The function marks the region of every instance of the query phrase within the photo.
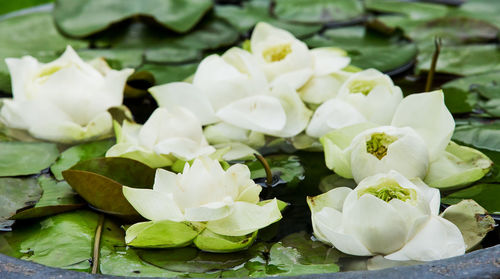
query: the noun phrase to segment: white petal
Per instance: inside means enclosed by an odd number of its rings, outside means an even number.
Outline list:
[[[12,93],[15,101],[23,101],[31,99],[31,93],[26,91],[26,87],[28,87],[41,65],[36,59],[30,56],[25,56],[19,59],[17,58],[9,58],[5,59],[11,77],[12,89]]]
[[[188,138],[182,138],[171,138],[161,141],[154,146],[154,151],[159,154],[166,155],[171,154],[180,159],[187,161],[194,159],[197,157],[211,154],[215,152],[215,148],[211,146],[203,145]]]
[[[300,98],[295,90],[289,86],[285,84],[280,84],[272,89],[272,95],[278,98],[284,111],[286,115],[286,125],[279,131],[276,132],[272,131],[267,133],[278,137],[292,137],[302,132],[306,127],[312,114],[312,113],[305,105]]]
[[[207,223],[207,228],[216,233],[229,236],[240,236],[245,235],[267,226],[281,219],[282,217],[275,198],[274,200],[261,206],[245,202],[237,202],[233,205],[231,214],[225,218]]]
[[[307,201],[312,213],[319,212],[325,207],[329,207],[341,212],[343,207],[344,201],[349,193],[353,190],[347,187],[337,187],[327,192],[317,196],[313,197],[307,197]]]
[[[362,256],[368,256],[374,254],[369,251],[363,243],[362,243],[352,235],[348,234],[342,232],[342,213],[332,208],[326,207],[318,213],[314,214],[313,223],[315,226],[315,235],[324,237],[329,242],[337,249],[347,254]]]
[[[170,194],[164,194],[164,193],[148,189],[139,189],[123,186],[123,194],[130,203],[137,211],[140,214],[146,219],[154,221],[167,220],[179,222],[185,220],[181,212]]]
[[[254,154],[258,153],[258,151],[244,144],[236,142],[231,142],[233,143],[224,143],[213,146],[217,149],[222,149],[226,148],[230,149],[228,150],[222,155],[222,159],[226,160],[227,161],[239,160],[243,160],[254,157]]]
[[[353,139],[350,146],[351,154],[350,156],[352,168],[352,174],[355,180],[359,182],[366,177],[374,175],[378,173],[384,173],[394,169],[408,178],[418,177],[423,178],[427,173],[429,161],[427,148],[424,141],[410,128],[398,128],[390,126],[383,126],[365,131]],[[387,146],[386,155],[380,159],[367,151],[367,143],[371,138],[373,134],[378,134],[381,133],[397,138],[397,140]]]
[[[287,117],[280,101],[276,98],[269,96],[252,96],[234,102],[223,108],[217,112],[217,116],[224,121],[238,127],[242,128],[267,133],[265,132],[272,131],[277,132],[283,129],[287,121]]]
[[[338,48],[328,47],[321,48],[317,48],[310,50],[314,60],[314,65],[315,75],[325,75],[333,73],[339,71],[348,66],[351,60],[347,55],[347,53],[343,50]]]
[[[350,104],[339,99],[331,99],[321,105],[315,112],[306,130],[307,135],[318,138],[334,130],[360,123],[367,122],[367,119],[354,107],[350,105]]]
[[[198,222],[202,222],[218,220],[227,217],[231,212],[231,207],[225,202],[212,202],[214,203],[207,204],[199,207],[193,208],[185,208],[185,217],[187,221]]]
[[[454,119],[444,104],[444,97],[443,92],[439,90],[434,92],[415,94],[409,96],[404,99],[398,107],[394,115],[392,122],[392,126],[404,127],[408,126],[414,129],[424,140],[428,147],[431,161],[433,161],[441,155],[450,141],[455,125]]]
[[[431,215],[425,225],[403,248],[396,252],[386,256],[387,259],[396,260],[407,260],[430,261],[442,259],[461,255],[465,253],[465,244],[462,236],[458,228],[452,223],[438,216]]]
[[[270,86],[273,87],[277,86],[281,83],[287,84],[293,88],[293,89],[297,90],[303,86],[309,80],[313,73],[312,69],[308,68],[304,68],[306,69],[302,69],[290,72],[285,73],[278,76],[274,79]]]
[[[169,166],[173,164],[172,160],[176,157],[161,155],[157,154],[151,150],[148,150],[140,146],[135,144],[125,143],[118,143],[110,148],[106,153],[106,157],[121,157],[136,160],[145,164],[152,168],[157,168]]]
[[[23,108],[21,107],[23,102],[8,99],[4,99],[0,111],[0,121],[5,124],[9,127],[19,129],[28,129],[29,127],[27,123],[25,122],[24,117]]]
[[[353,205],[348,208],[344,204],[343,219],[344,229],[345,233],[353,236],[366,246],[372,253],[388,254],[398,250],[405,244],[408,232],[405,221],[390,204],[370,194],[363,194]],[[358,195],[355,192],[350,195]]]
[[[212,144],[225,143],[236,141],[239,142],[248,142],[249,130],[238,127],[224,122],[221,122],[216,124],[208,126],[204,128],[204,134],[208,142]]]
[[[157,169],[155,173],[155,177],[153,186],[153,190],[156,191],[166,194],[170,194],[176,192],[178,188],[177,183],[177,174],[160,168],[158,169]]]
[[[298,91],[303,101],[314,104],[322,104],[328,100],[336,97],[342,85],[347,79],[351,74],[347,72],[339,72],[326,75],[318,75],[314,76]]]
[[[175,82],[149,88],[149,90],[157,102],[159,106],[170,110],[177,106],[181,106],[186,108],[196,115],[199,121],[204,125],[216,122],[218,120],[215,116],[214,111],[207,96],[198,88],[191,84],[183,82]]]
[[[259,195],[262,189],[262,187],[254,182],[251,178],[251,174],[249,169],[246,165],[240,164],[233,164],[226,172],[226,176],[229,181],[227,182],[233,185],[237,185],[239,194],[236,200],[241,201],[252,203],[256,204],[259,200]]]
[[[353,138],[362,132],[373,127],[375,124],[367,123],[361,123],[333,131],[320,138],[320,140],[324,148],[325,160],[327,167],[333,170],[341,176],[348,178],[352,178],[350,152],[349,147]]]

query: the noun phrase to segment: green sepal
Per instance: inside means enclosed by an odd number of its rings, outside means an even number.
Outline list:
[[[184,222],[177,222],[166,220],[160,221],[150,221],[137,223],[126,229],[125,243],[130,246],[144,248],[165,248],[184,247],[190,245],[193,241],[204,229],[204,225],[196,223]]]
[[[207,229],[206,229],[198,235],[194,240],[194,245],[201,250],[209,252],[220,253],[227,253],[240,251],[248,249],[254,242],[257,236],[258,230],[250,234],[242,236],[228,236],[217,234]]]

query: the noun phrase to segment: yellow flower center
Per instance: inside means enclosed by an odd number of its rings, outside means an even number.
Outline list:
[[[376,82],[372,80],[358,80],[350,83],[348,87],[350,93],[361,93],[366,96],[370,93],[372,89],[376,86]]]
[[[291,44],[287,43],[289,44],[284,44],[276,45],[266,49],[263,53],[263,58],[268,62],[277,62],[283,60],[288,54],[292,52]]]
[[[372,195],[386,202],[388,202],[394,199],[398,199],[405,202],[409,200],[411,202],[416,201],[416,191],[413,189],[409,189],[401,187],[396,181],[391,180],[387,180],[378,185],[369,187],[358,192],[358,198],[366,194]]]
[[[372,134],[370,139],[366,143],[366,151],[371,154],[378,158],[380,160],[387,155],[387,151],[390,144],[391,144],[397,140],[397,137],[391,136],[384,133],[376,133]]]

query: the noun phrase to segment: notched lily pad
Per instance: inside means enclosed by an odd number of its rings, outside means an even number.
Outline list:
[[[302,1],[304,0],[275,0],[274,13],[280,19],[292,22],[305,23],[334,23],[345,22],[350,20],[359,19],[362,15],[364,11],[362,1],[352,0],[338,0],[334,1],[316,0]]]
[[[0,142],[0,176],[14,176],[36,174],[47,168],[57,159],[59,152],[56,145],[51,143],[47,143],[7,142]]]
[[[32,178],[20,179],[22,178],[0,178],[0,231],[6,230],[8,231],[13,222],[8,220],[11,216],[15,215],[16,211],[23,208],[35,205],[40,199],[43,191],[37,183],[36,179]]]
[[[85,206],[86,204],[69,185],[65,181],[61,182],[58,182],[47,176],[40,176],[37,181],[43,192],[39,201],[36,203],[34,207],[24,208],[17,211],[15,215],[9,219],[17,220],[35,218],[47,216],[73,210]]]
[[[77,164],[70,169],[62,172],[64,178],[79,195],[95,208],[103,212],[128,218],[137,219],[139,215],[123,196],[122,189],[123,185],[136,188],[152,188],[154,180],[155,170],[137,161],[125,158],[99,158],[83,161]]]
[[[483,207],[489,212],[495,214],[500,214],[500,200],[497,198],[500,197],[500,184],[478,184],[453,193],[441,199],[442,203],[451,205],[456,204],[464,200],[472,199],[473,200]]]
[[[192,243],[192,242],[204,228],[203,225],[198,225],[187,222],[175,222],[167,220],[160,221],[153,221],[137,223],[129,227],[126,231],[125,242],[130,246],[142,248],[165,248],[184,247]]]
[[[213,4],[211,0],[149,0],[138,2],[134,0],[109,0],[104,2],[97,0],[82,1],[62,0],[57,0],[55,5],[54,16],[57,24],[62,31],[67,34],[74,37],[85,37],[104,30],[113,24],[134,17],[143,17],[156,22],[166,28],[181,33],[189,31],[211,8]]]
[[[464,200],[456,204],[449,207],[440,215],[444,218],[455,224],[460,230],[466,244],[466,249],[470,250],[479,244],[489,231],[493,230],[495,226],[495,221],[489,214],[488,216],[486,210],[473,200]]]

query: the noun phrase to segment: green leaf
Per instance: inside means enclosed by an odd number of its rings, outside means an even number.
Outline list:
[[[333,174],[325,177],[321,179],[319,186],[319,189],[324,193],[325,193],[335,188],[342,187],[348,187],[354,189],[357,185],[357,184],[353,179],[349,179],[342,177],[337,174]]]
[[[153,221],[137,223],[129,227],[126,231],[125,242],[130,246],[142,248],[165,248],[184,247],[190,244],[203,229],[203,226],[199,226],[186,222],[175,222],[167,220],[163,220],[161,221]]]
[[[12,176],[36,174],[50,166],[55,161],[59,154],[59,152],[55,144],[49,143],[38,143],[16,142],[0,142],[0,176]]]
[[[498,16],[500,12],[500,2],[493,0],[475,0],[473,1],[466,1],[457,9],[453,10],[453,13],[458,16],[464,16],[478,19],[486,21],[491,23],[495,25],[500,28],[500,19]]]
[[[248,249],[252,245],[255,240],[257,236],[257,231],[251,234],[243,236],[226,236],[215,233],[207,229],[206,229],[194,239],[194,245],[202,251],[220,253],[224,253],[235,252]]]
[[[447,6],[430,3],[408,2],[404,1],[390,0],[365,0],[365,7],[369,10],[380,12],[401,14],[413,20],[428,20],[436,18],[441,17],[447,14],[449,9]]]
[[[141,217],[128,202],[123,195],[122,190],[123,185],[136,188],[152,188],[154,180],[155,170],[137,161],[125,158],[97,158],[83,161],[62,173],[65,179],[77,193],[91,205],[102,212],[136,220]]]
[[[187,247],[186,248],[174,249],[138,249],[136,250],[139,256],[142,260],[155,266],[163,268],[170,271],[196,273],[202,273],[213,272],[233,268],[245,263],[248,259],[252,258],[252,254],[248,251],[232,253],[226,253],[222,254],[210,253],[199,251],[197,248]]]
[[[495,220],[487,214],[486,210],[483,208],[473,200],[464,200],[456,204],[449,207],[440,215],[444,218],[455,224],[460,230],[466,244],[466,249],[470,250],[481,242],[489,231],[492,231],[495,227]]]
[[[230,5],[217,5],[215,8],[215,12],[217,16],[226,20],[241,33],[246,34],[259,22],[266,22],[272,25],[289,31],[299,38],[307,37],[319,31],[323,27],[318,24],[310,24],[290,23],[278,20],[270,14],[270,0],[253,0],[242,2],[241,7]]]
[[[272,171],[273,175],[279,175],[282,180],[288,184],[288,186],[293,187],[297,186],[304,178],[304,169],[301,164],[299,157],[292,155],[271,155],[265,157]],[[266,177],[266,173],[264,168],[258,160],[254,160],[246,163],[250,170],[252,179]]]
[[[339,267],[336,263],[341,254],[336,250],[321,243],[312,241],[307,233],[303,232],[289,235],[285,238],[271,247],[267,269],[267,275],[294,276],[312,274],[331,273],[339,271]]]
[[[453,193],[441,199],[441,202],[445,204],[456,204],[463,200],[471,199],[475,201],[484,208],[490,213],[496,214],[500,214],[500,201],[498,198],[500,195],[500,184],[478,184]]]
[[[140,16],[147,20],[154,20],[164,27],[180,33],[186,32],[193,28],[196,24],[212,6],[212,1],[206,0],[146,0],[139,2],[132,0],[109,0],[104,2],[97,0],[80,1],[64,0],[57,0],[54,12],[55,20],[62,32],[74,37],[85,37],[98,32],[105,30],[111,25],[129,18]]]
[[[23,208],[32,206],[39,201],[42,194],[42,190],[39,186],[34,178],[28,178],[24,179],[18,178],[0,178],[0,231],[4,230],[8,230],[9,226],[14,222],[6,220],[15,215],[16,211]]]
[[[25,14],[5,19],[0,22],[0,60],[0,91],[10,92],[10,81],[7,66],[4,62],[5,58],[14,57],[20,57],[26,55],[30,55],[36,57],[42,62],[48,62],[54,60],[63,52],[67,45],[71,45],[76,49],[87,46],[87,42],[68,39],[59,34],[59,33],[54,25],[52,16],[50,12],[36,12],[38,13]]]
[[[500,152],[500,123],[494,123],[482,124],[477,124],[465,125],[456,127],[452,139],[454,140],[476,148]]]
[[[430,164],[428,173],[424,180],[425,183],[432,187],[443,189],[448,189],[462,187],[483,178],[490,170],[493,164],[493,163],[486,155],[475,149],[468,147],[459,145],[453,142],[450,142],[447,147],[444,154],[439,158]]]
[[[361,17],[363,13],[363,6],[360,0],[338,0],[334,1],[324,0],[275,0],[274,13],[278,18],[292,22],[307,23],[329,23],[346,21]]]
[[[417,48],[415,43],[410,42],[397,35],[389,36],[367,30],[361,26],[354,26],[326,30],[322,36],[318,35],[307,40],[306,43],[311,47],[322,47],[333,46],[341,48],[347,51],[352,60],[350,64],[362,68],[375,68],[384,72],[392,72],[413,62],[417,54]]]
[[[114,140],[107,139],[109,140],[104,140],[95,142],[91,142],[78,145],[71,147],[63,152],[61,154],[55,163],[51,166],[51,170],[55,177],[59,180],[63,179],[62,175],[62,171],[66,170],[70,168],[78,162],[98,157],[103,157],[108,149],[114,144]]]
[[[16,227],[15,232],[4,233],[0,235],[0,240],[5,244],[0,246],[0,253],[18,257],[24,260],[31,261],[53,267],[90,272],[90,261],[92,253],[93,239],[97,225],[98,215],[93,212],[85,210],[80,210],[56,215],[28,223],[21,227]]]
[[[154,76],[157,84],[161,84],[178,81],[182,81],[193,74],[196,71],[198,64],[188,64],[175,66],[173,65],[162,65],[150,64],[146,64],[141,67],[137,70],[142,70],[151,72]]]
[[[19,10],[27,8],[34,6],[41,5],[47,3],[53,2],[53,0],[24,0],[22,1],[8,1],[2,2],[2,4],[0,7],[0,15]]]
[[[59,182],[47,176],[40,176],[38,179],[38,183],[43,191],[40,199],[35,206],[25,209],[21,209],[10,219],[17,220],[42,217],[56,214],[76,209],[85,206],[85,202],[77,196],[77,194],[65,181]]]

